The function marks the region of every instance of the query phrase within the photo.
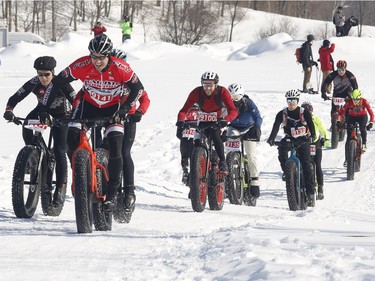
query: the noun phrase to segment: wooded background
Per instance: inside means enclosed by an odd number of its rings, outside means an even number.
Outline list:
[[[375,8],[375,2],[371,1],[134,1],[112,0],[86,1],[61,0],[49,1],[35,1],[27,0],[23,1],[7,0],[1,2],[0,26],[5,27],[10,31],[29,31],[40,35],[47,40],[59,41],[66,32],[77,31],[79,23],[88,22],[91,27],[98,21],[109,21],[120,22],[125,15],[129,15],[132,21],[142,25],[145,32],[145,41],[147,41],[147,31],[152,24],[155,28],[155,19],[156,19],[159,38],[152,38],[156,40],[160,40],[180,45],[185,44],[198,44],[231,41],[234,27],[244,18],[247,8],[289,16],[327,21],[331,22],[334,9],[339,5],[347,5],[344,11],[347,17],[354,16],[359,20],[358,36],[362,36],[362,25],[375,25],[375,20],[373,16]],[[292,36],[297,26],[291,26],[287,18],[281,22],[272,22],[257,33],[260,39],[279,32],[287,32]],[[326,28],[317,35],[327,38],[333,31]],[[113,13],[114,9],[118,13]]]

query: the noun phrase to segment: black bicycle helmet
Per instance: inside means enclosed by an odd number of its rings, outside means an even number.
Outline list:
[[[127,55],[125,51],[118,49],[113,49],[111,53],[111,56],[113,56],[121,59],[125,61],[126,61],[127,57]]]
[[[108,36],[104,34],[102,34],[95,36],[90,42],[88,48],[91,53],[97,53],[105,55],[110,55],[112,51],[113,46],[112,42]]]
[[[56,59],[55,61],[54,57],[48,56],[44,56],[42,57],[38,57],[34,62],[34,68],[37,70],[46,70],[53,71],[56,66]]]

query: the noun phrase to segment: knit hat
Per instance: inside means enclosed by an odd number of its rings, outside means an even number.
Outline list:
[[[329,47],[330,43],[330,41],[326,39],[323,41],[323,46],[325,47]]]
[[[314,40],[315,40],[314,36],[311,34],[310,33],[307,37],[307,41],[310,42]]]

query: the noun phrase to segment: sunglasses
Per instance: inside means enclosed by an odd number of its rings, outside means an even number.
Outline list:
[[[345,69],[343,68],[338,68],[338,72],[345,72]]]
[[[288,104],[289,103],[292,103],[297,102],[297,99],[291,98],[293,99],[287,99]]]
[[[48,77],[52,74],[49,72],[47,73],[38,73],[36,74],[40,77]]]
[[[90,55],[91,59],[96,60],[103,60],[108,57],[104,55],[100,56],[96,56],[92,54]]]
[[[206,87],[211,87],[215,84],[212,82],[202,82],[202,85]]]

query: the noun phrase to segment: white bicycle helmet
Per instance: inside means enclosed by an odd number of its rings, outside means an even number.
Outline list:
[[[217,73],[209,71],[208,71],[204,73],[203,73],[201,77],[201,82],[206,81],[214,81],[215,84],[218,84],[219,80],[219,77]]]
[[[228,86],[228,89],[231,95],[232,100],[237,101],[238,101],[243,98],[243,97],[245,93],[244,89],[242,88],[241,84],[233,83]]]
[[[286,92],[285,97],[291,99],[299,99],[300,97],[300,91],[298,90],[292,89],[294,90],[290,90]]]

